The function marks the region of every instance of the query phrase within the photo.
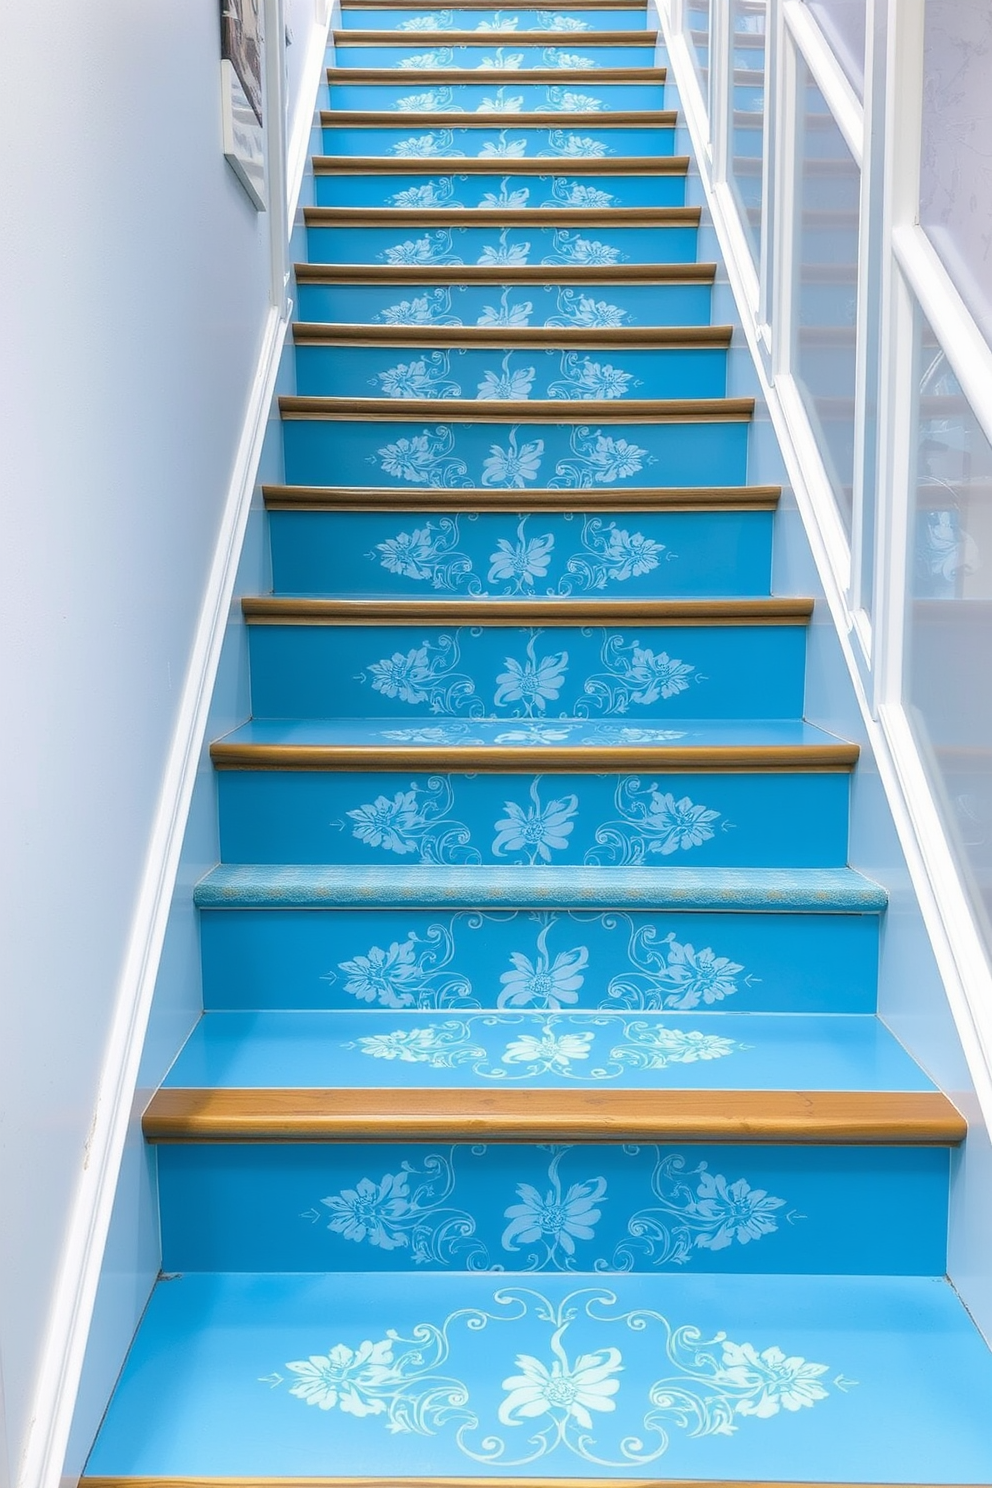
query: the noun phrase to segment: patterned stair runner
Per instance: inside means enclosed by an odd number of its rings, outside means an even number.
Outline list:
[[[714,264],[697,261],[698,208],[686,203],[687,158],[675,155],[676,102],[643,7],[615,0],[497,10],[484,1],[345,0],[335,44],[297,296],[296,391],[282,399],[286,480],[267,489],[274,593],[246,601],[254,717],[215,745],[223,862],[198,885],[205,1014],[144,1117],[158,1161],[164,1268],[93,1451],[84,1488],[160,1483],[362,1481],[976,1484],[992,1482],[992,1359],[944,1277],[950,1156],[965,1122],[875,1015],[882,890],[847,866],[848,791],[858,749],[802,720],[809,600],[770,594],[776,489],[747,484],[751,401],[725,396],[730,327],[710,321]]]

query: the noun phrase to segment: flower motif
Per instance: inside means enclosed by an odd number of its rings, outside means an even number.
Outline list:
[[[614,1376],[622,1367],[620,1350],[610,1348],[578,1356],[573,1370],[569,1367],[560,1344],[552,1344],[556,1355],[549,1368],[534,1356],[523,1354],[516,1356],[515,1363],[521,1373],[504,1379],[503,1387],[508,1393],[498,1412],[500,1421],[507,1425],[522,1424],[524,1420],[550,1414],[560,1419],[574,1418],[586,1431],[593,1428],[592,1411],[611,1411],[615,1409],[614,1397],[621,1383]]]
[[[442,231],[416,239],[410,239],[386,249],[383,255],[387,263],[394,265],[458,264],[462,261],[450,253],[451,245],[450,233]]]
[[[477,32],[498,32],[515,31],[519,23],[519,16],[503,16],[502,12],[496,12],[493,21],[480,21],[475,28]]]
[[[723,1058],[733,1054],[739,1047],[736,1040],[695,1030],[686,1030],[645,1023],[630,1023],[627,1028],[627,1042],[613,1049],[610,1057],[643,1069],[661,1069],[672,1063],[686,1064]]]
[[[527,139],[523,138],[510,141],[506,140],[506,131],[500,131],[497,142],[486,142],[478,153],[478,158],[522,158],[526,156],[527,146]]]
[[[414,55],[400,60],[399,65],[400,70],[427,70],[449,68],[456,67],[456,61],[453,49],[449,47]]]
[[[546,577],[551,556],[554,546],[554,536],[550,533],[534,538],[525,538],[524,534],[527,517],[523,517],[517,527],[517,540],[514,544],[504,538],[498,539],[496,550],[490,556],[489,583],[511,584],[515,593],[533,590],[534,579]]]
[[[665,1006],[675,1009],[692,1009],[701,1002],[708,1004],[721,1001],[737,992],[736,974],[743,970],[743,966],[726,957],[716,956],[710,947],[696,952],[691,943],[679,944],[672,934],[669,938],[669,946],[664,978],[678,990],[665,998]]]
[[[450,180],[432,181],[405,189],[390,196],[387,201],[388,205],[407,208],[418,208],[445,205],[460,205],[453,198],[453,186]]]
[[[611,576],[622,581],[631,576],[638,576],[651,571],[658,566],[664,545],[637,532],[631,533],[624,529],[619,529],[611,522],[605,558],[612,568]],[[644,658],[650,656],[651,652],[644,652]],[[671,664],[679,667],[680,662]],[[670,695],[662,692],[662,696]]]
[[[361,1417],[381,1413],[386,1407],[381,1399],[367,1397],[364,1392],[367,1388],[383,1384],[391,1376],[392,1344],[389,1339],[374,1343],[365,1340],[356,1351],[339,1344],[331,1348],[326,1356],[313,1355],[307,1360],[287,1363],[286,1367],[298,1376],[297,1383],[291,1387],[290,1394],[326,1411],[338,1405],[342,1411]]]
[[[593,29],[592,23],[575,17],[564,16],[554,11],[540,13],[534,23],[534,29],[543,29],[557,31],[585,32]]]
[[[478,384],[477,397],[484,400],[528,399],[535,376],[535,367],[519,369],[511,371],[509,365],[513,352],[508,352],[501,361],[502,370],[499,374],[491,370],[486,372],[482,381]]]
[[[510,429],[507,448],[496,445],[490,445],[490,454],[483,463],[482,485],[522,489],[528,481],[536,480],[544,450],[544,441],[540,439],[525,443],[518,448],[516,427]]]
[[[554,239],[555,253],[546,257],[543,261],[547,265],[562,264],[573,264],[593,266],[605,266],[617,264],[621,259],[621,250],[599,240],[591,240],[562,231],[556,233]]]
[[[400,141],[393,145],[393,154],[400,158],[420,158],[460,156],[463,152],[454,149],[452,130],[444,130],[413,137]]]
[[[407,1174],[384,1174],[379,1185],[367,1178],[360,1179],[355,1189],[348,1189],[320,1200],[331,1212],[330,1230],[356,1243],[365,1241],[386,1251],[406,1246],[409,1240],[403,1231],[396,1232],[393,1224],[410,1210]]]
[[[461,325],[459,318],[450,314],[451,308],[450,290],[445,289],[434,289],[427,294],[397,303],[382,310],[376,318],[381,323],[399,325],[434,324]]]
[[[809,1362],[798,1356],[787,1357],[779,1347],[770,1347],[759,1354],[750,1343],[736,1344],[728,1340],[723,1342],[723,1369],[721,1377],[734,1387],[748,1389],[754,1392],[737,1401],[734,1408],[739,1415],[767,1418],[776,1415],[781,1407],[793,1412],[813,1405],[827,1396],[827,1391],[819,1381],[829,1366]]]
[[[425,359],[419,359],[407,364],[399,364],[377,375],[383,395],[394,398],[411,398],[458,397],[461,393],[460,387],[455,383],[440,380],[448,365],[446,357],[442,356],[429,367]]]
[[[605,141],[566,132],[562,130],[553,130],[550,136],[551,151],[554,155],[565,158],[571,157],[582,158],[603,158],[611,152]]]
[[[658,850],[664,855],[670,855],[680,849],[687,850],[700,845],[714,836],[712,823],[719,818],[720,813],[695,804],[686,796],[676,802],[672,793],[661,793],[654,789],[651,794],[651,806],[647,821],[653,832],[659,835]]]
[[[531,244],[527,242],[509,245],[507,241],[509,229],[503,229],[500,234],[498,245],[486,245],[477,260],[477,264],[493,266],[522,265],[527,263]]]
[[[433,15],[419,16],[408,19],[399,23],[396,29],[403,31],[437,31],[450,29],[454,28],[454,13],[450,10],[442,10]]]
[[[412,790],[397,792],[391,801],[385,796],[379,795],[374,802],[348,811],[347,815],[356,823],[352,833],[355,837],[373,847],[381,847],[401,855],[415,852],[417,847],[416,834],[426,823],[417,806],[417,791]]]
[[[560,952],[551,963],[546,944],[551,925],[546,925],[538,936],[535,962],[521,952],[513,952],[510,956],[512,969],[502,974],[499,980],[504,989],[499,995],[496,1007],[537,1007],[553,1009],[578,1002],[578,992],[584,981],[582,972],[588,963],[588,950],[584,945]]]
[[[575,1239],[591,1240],[602,1212],[596,1205],[604,1198],[607,1186],[605,1178],[599,1177],[593,1180],[572,1184],[563,1196],[555,1177],[555,1187],[543,1197],[531,1184],[519,1184],[516,1191],[522,1202],[507,1208],[504,1217],[510,1221],[503,1233],[501,1242],[504,1249],[512,1251],[546,1237],[553,1249],[559,1247],[570,1256],[575,1254]]]
[[[546,107],[550,110],[565,112],[594,112],[603,110],[603,100],[590,95],[575,92],[559,86],[554,86],[547,89],[547,100]]]
[[[594,1035],[589,1032],[556,1036],[550,1024],[545,1026],[539,1035],[523,1034],[508,1044],[502,1058],[504,1063],[539,1064],[542,1068],[560,1073],[568,1073],[570,1063],[574,1060],[588,1059]]]
[[[494,857],[503,857],[509,852],[523,852],[530,855],[524,860],[532,864],[539,860],[550,863],[552,851],[565,849],[575,824],[573,819],[577,811],[578,799],[574,794],[559,800],[552,800],[546,808],[542,808],[538,791],[539,778],[535,778],[529,789],[531,804],[526,810],[515,802],[506,802],[504,808],[508,815],[495,823],[496,836],[492,849]]]
[[[501,707],[517,702],[522,704],[527,716],[531,716],[536,711],[543,716],[549,701],[558,701],[568,664],[568,652],[555,653],[538,660],[534,650],[536,637],[532,637],[526,648],[527,660],[522,663],[511,657],[505,658],[506,670],[497,676],[498,689],[494,699],[494,706]]]
[[[523,727],[503,732],[495,736],[495,744],[528,743],[541,745],[561,742],[569,736],[570,726],[559,728],[544,726],[532,722]]]
[[[557,67],[565,69],[595,68],[597,64],[594,58],[566,52],[556,47],[544,48],[543,59],[543,65],[549,67]]]
[[[559,178],[554,181],[552,192],[552,204],[562,204],[570,207],[591,208],[603,208],[608,207],[617,200],[614,195],[599,188],[593,187],[574,181],[567,181]]]
[[[523,110],[524,96],[507,96],[504,87],[497,88],[495,97],[485,96],[477,107],[477,112],[499,112],[518,113]]]
[[[437,487],[450,483],[455,477],[464,476],[466,472],[465,464],[453,455],[454,437],[450,428],[439,426],[433,433],[426,429],[413,436],[400,438],[394,442],[377,450],[382,469],[388,474],[410,481]]]
[[[371,1057],[406,1063],[430,1062],[435,1054],[438,1043],[436,1031],[431,1027],[422,1027],[385,1034],[365,1036],[357,1041],[363,1052]]]
[[[660,698],[667,699],[688,689],[688,679],[695,670],[694,666],[669,657],[666,652],[654,653],[648,649],[634,645],[626,679],[632,686],[632,700],[646,705]],[[631,567],[629,573],[648,571]],[[615,578],[627,577],[625,574],[613,574]],[[649,567],[658,566],[656,562]]]
[[[482,314],[478,317],[477,326],[528,326],[533,310],[533,302],[526,301],[517,306],[510,306],[509,301],[511,291],[508,286],[501,293],[499,308],[484,305]]]
[[[484,209],[496,209],[500,208],[517,209],[526,207],[530,194],[530,188],[521,188],[510,190],[508,186],[508,178],[503,178],[499,193],[485,192],[480,202],[480,207]]]
[[[557,308],[561,314],[548,320],[547,324],[552,327],[574,325],[582,327],[602,327],[613,328],[622,325],[628,318],[628,312],[610,303],[581,294],[577,296],[574,290],[566,288],[559,291]]]
[[[736,1241],[743,1245],[776,1231],[778,1227],[774,1212],[785,1205],[783,1199],[771,1196],[765,1190],[752,1188],[744,1178],[728,1184],[724,1176],[706,1171],[702,1174],[693,1208],[695,1213],[711,1227],[695,1237],[696,1246],[714,1251],[726,1248]]]
[[[359,955],[338,965],[346,975],[345,991],[362,1001],[371,1003],[378,1002],[383,1006],[398,1008],[411,1005],[415,1000],[410,988],[419,986],[422,978],[416,956],[414,939],[410,937],[402,944],[393,941],[387,950],[373,946],[366,955]]]
[[[551,396],[582,400],[599,399],[615,399],[625,396],[632,384],[638,385],[633,375],[609,364],[602,364],[572,352],[564,352],[561,361],[562,378],[551,383],[548,390]]]
[[[395,102],[394,108],[402,112],[421,112],[460,111],[460,106],[455,102],[450,86],[428,90],[419,94],[405,96]]]
[[[415,704],[426,701],[429,695],[422,685],[430,676],[427,647],[424,645],[405,654],[398,652],[373,664],[369,668],[373,689],[390,698],[398,698],[404,702]],[[393,570],[402,572],[410,570]]]
[[[490,70],[518,70],[522,67],[524,58],[522,53],[504,53],[503,47],[497,47],[495,54],[491,57],[484,57],[477,65],[475,70],[483,71]]]

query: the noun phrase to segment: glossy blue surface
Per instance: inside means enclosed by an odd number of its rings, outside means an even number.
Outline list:
[[[337,68],[387,68],[407,72],[404,84],[414,86],[419,71],[452,68],[484,72],[539,68],[553,68],[594,70],[617,67],[640,68],[653,66],[653,45],[600,45],[583,52],[581,41],[577,39],[573,50],[533,43],[527,38],[494,36],[491,46],[461,45],[453,38],[450,44],[418,43],[415,35],[394,44],[373,46],[355,42],[336,47],[334,60]],[[595,87],[595,77],[589,81]]]
[[[507,581],[490,577],[495,555],[510,551],[531,531],[541,538],[541,575],[532,574],[530,588],[556,592],[586,575],[568,564],[597,555],[601,561],[581,591],[601,598],[760,597],[770,593],[772,512],[667,512],[506,514],[472,510],[453,514],[370,510],[362,512],[270,512],[269,527],[275,591],[284,594],[326,594],[341,597],[427,597],[452,553],[459,555],[454,575],[462,595],[478,579],[480,596],[509,588]],[[638,558],[633,563],[626,558],[627,540],[637,544]],[[411,545],[408,558],[396,552],[396,544]]]
[[[580,34],[585,31],[604,31],[646,29],[646,16],[643,8],[570,11],[566,9],[549,11],[522,7],[463,10],[454,5],[449,9],[418,10],[414,7],[408,9],[342,8],[340,24],[343,29],[372,30],[396,29],[404,32],[458,30],[512,32],[536,29],[555,31],[563,30]]]
[[[667,720],[685,721],[678,743],[707,743],[713,732],[689,727],[688,720],[735,720],[722,731],[727,743],[741,736],[736,720],[797,718],[803,703],[805,626],[726,627],[557,627],[545,630],[422,625],[359,627],[278,625],[250,627],[254,716],[388,718],[485,719],[623,719],[626,730],[666,728]],[[783,725],[764,731],[766,739],[789,741],[804,734]],[[597,741],[594,728],[547,742]],[[484,739],[488,731],[471,728],[473,738]]]
[[[506,325],[563,327],[707,324],[712,290],[708,284],[600,284],[555,286],[553,269],[548,270],[549,283],[506,286],[477,285],[389,284],[387,272],[380,269],[380,282],[373,284],[316,285],[303,283],[298,288],[300,317],[305,320],[406,325]]]
[[[735,1011],[868,1013],[874,1011],[878,950],[878,917],[868,914],[705,913],[600,911],[456,910],[419,909],[414,905],[389,909],[207,909],[200,916],[205,1007],[218,1009],[493,1008],[499,1006],[646,1010],[722,1008]]]
[[[558,83],[526,81],[525,74],[506,79],[480,73],[479,82],[446,84],[425,82],[413,71],[406,76],[398,75],[396,83],[370,83],[334,82],[329,89],[330,110],[368,110],[435,115],[450,112],[501,112],[516,116],[523,114],[563,117],[567,125],[569,113],[663,110],[670,106],[666,101],[666,84],[650,82],[599,82],[592,73],[587,81]]]
[[[746,479],[748,422],[583,425],[580,413],[571,413],[572,424],[440,423],[441,414],[431,421],[375,422],[300,418],[286,421],[284,432],[286,475],[290,483],[448,487],[488,485],[502,490],[549,486],[577,490],[593,485],[642,486],[656,468],[667,485],[700,486],[740,484]]]
[[[550,1148],[531,1145],[300,1145],[160,1146],[158,1160],[163,1217],[163,1268],[168,1271],[397,1271],[660,1272],[877,1274],[939,1274],[944,1270],[948,1153],[937,1149],[889,1148],[606,1145]],[[556,1235],[542,1206],[572,1203],[575,1220],[570,1231]],[[913,1212],[914,1225],[892,1225],[892,1214]]]
[[[667,156],[674,153],[674,128],[669,125],[609,125],[606,114],[601,122],[578,126],[558,125],[517,114],[507,127],[473,122],[471,114],[457,120],[450,114],[444,127],[432,126],[430,119],[415,117],[393,126],[345,124],[324,127],[322,136],[325,155],[378,156],[412,158],[444,157],[535,158],[545,157],[560,168],[570,159],[618,156]]]
[[[697,866],[838,866],[846,860],[848,780],[845,774],[721,775],[656,773],[639,777],[611,775],[416,775],[413,771],[348,773],[237,770],[220,772],[221,849],[224,861],[301,863],[450,862],[508,864],[665,862],[675,854]],[[270,736],[292,737],[285,727]],[[258,723],[255,738],[267,732]]]
[[[512,161],[503,162],[507,174],[440,176],[427,165],[423,174],[323,175],[315,177],[315,194],[318,205],[334,207],[435,207],[475,209],[568,207],[573,208],[683,206],[685,194],[685,177],[677,175],[570,175],[560,165],[544,177],[512,173]]]
[[[674,224],[626,226],[517,226],[500,229],[496,226],[463,225],[457,220],[449,227],[419,226],[309,226],[307,234],[311,262],[337,264],[362,262],[385,266],[540,265],[552,268],[559,266],[615,265],[625,263],[690,263],[696,254],[696,227]]]
[[[527,1088],[811,1090],[930,1090],[933,1085],[877,1018],[859,1015],[732,1013],[705,1011],[636,1014],[510,1011],[431,1013],[379,1009],[355,1011],[261,1011],[205,1013],[163,1082],[166,1087],[251,1088]]]
[[[732,1481],[796,1481],[973,1484],[992,1481],[992,1439],[987,1429],[992,1359],[949,1285],[937,1278],[670,1275],[597,1278],[422,1275],[413,1288],[405,1275],[204,1274],[159,1283],[87,1471],[93,1474],[272,1475],[574,1476]],[[598,1408],[588,1431],[534,1391],[534,1413],[521,1419],[515,1381],[532,1358],[550,1368],[556,1343],[571,1370],[598,1354]],[[337,1353],[345,1372],[343,1392],[303,1394],[317,1361],[339,1346],[355,1352],[368,1340],[364,1357]],[[774,1360],[806,1368],[803,1408],[782,1408],[784,1382],[773,1385]],[[664,1408],[650,1417],[652,1383],[683,1390],[687,1414]],[[622,1443],[635,1435],[644,1445],[641,1461],[623,1455]],[[718,1431],[721,1404],[734,1432]]]

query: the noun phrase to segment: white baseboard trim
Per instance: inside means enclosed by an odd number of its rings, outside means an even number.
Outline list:
[[[72,1420],[115,1197],[118,1175],[130,1124],[141,1056],[194,786],[201,758],[215,679],[230,612],[236,577],[287,326],[277,307],[268,312],[211,568],[206,586],[151,833],[98,1086],[98,1096],[62,1251],[30,1413],[31,1426],[14,1482],[21,1488],[58,1488]]]
[[[992,1133],[992,972],[916,746],[902,710],[884,708],[874,717],[853,640],[858,619],[849,606],[842,580],[849,558],[826,473],[791,379],[769,380],[754,309],[754,270],[729,192],[713,184],[706,149],[706,118],[685,39],[672,28],[664,0],[654,0],[703,188],[761,390],[779,444],[841,648],[861,717],[958,1033],[983,1122]]]

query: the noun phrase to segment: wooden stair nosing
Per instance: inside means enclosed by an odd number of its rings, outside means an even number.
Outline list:
[[[588,774],[654,772],[666,775],[701,772],[727,774],[797,774],[850,773],[858,763],[859,747],[850,743],[764,746],[588,745],[520,746],[504,745],[285,745],[219,741],[209,747],[214,769],[228,771],[331,772],[385,772],[531,774],[573,773]]]
[[[754,398],[589,400],[579,401],[548,399],[519,400],[354,398],[284,395],[278,399],[282,420],[407,422],[434,418],[444,423],[585,424],[592,420],[614,424],[648,424],[747,423],[753,418]]]
[[[413,285],[478,283],[505,286],[524,284],[663,284],[713,284],[716,273],[715,263],[625,264],[621,266],[469,265],[381,266],[357,263],[341,264],[308,263],[295,265],[297,283],[347,283]]]
[[[654,1141],[858,1145],[958,1145],[966,1136],[966,1121],[942,1092],[896,1092],[689,1090],[611,1091],[562,1090],[208,1089],[167,1087],[154,1094],[141,1123],[149,1142],[474,1141]]]
[[[560,157],[412,157],[316,155],[311,157],[314,174],[319,176],[378,175],[491,175],[504,177],[508,175],[533,175],[541,177],[593,175],[681,176],[688,174],[689,156],[640,156],[572,158]]]
[[[652,48],[657,45],[659,32],[644,30],[621,30],[594,32],[551,31],[533,28],[499,32],[495,31],[481,32],[473,30],[403,31],[388,29],[338,29],[332,33],[335,45],[343,47],[354,46],[402,47],[437,46],[503,46],[521,43],[546,46],[561,45],[588,47],[625,46]]]
[[[356,84],[412,87],[421,83],[492,86],[581,83],[586,87],[604,84],[664,84],[666,80],[666,67],[626,67],[581,69],[545,67],[538,68],[502,69],[433,68],[429,69],[377,68],[326,68],[326,79],[329,86]]]
[[[602,348],[620,351],[638,348],[691,349],[726,349],[731,343],[733,328],[730,324],[681,327],[567,327],[517,326],[509,327],[424,325],[404,326],[362,323],[293,322],[293,338],[297,345],[348,346],[526,347],[567,348]]]
[[[548,110],[509,115],[504,112],[489,111],[485,112],[452,111],[441,114],[380,110],[321,110],[320,123],[323,129],[338,127],[393,128],[397,129],[428,128],[442,118],[446,128],[549,128],[559,120],[566,121],[570,128],[593,126],[606,129],[635,126],[650,129],[671,129],[677,124],[677,110],[629,110],[604,112],[570,112],[563,114]]]
[[[552,598],[503,599],[494,598],[464,599],[349,599],[263,595],[242,597],[242,610],[248,624],[440,624],[476,624],[483,619],[488,625],[582,626],[589,624],[645,624],[697,626],[808,624],[816,602],[810,597],[779,596],[731,599],[639,599],[635,600]]]
[[[500,229],[515,226],[538,228],[542,226],[611,226],[698,227],[701,217],[701,207],[562,208],[554,207],[520,208],[366,208],[309,206],[304,208],[304,221],[307,227],[450,227],[488,226]]]
[[[585,489],[580,492],[545,489],[506,490],[483,488],[474,489],[319,487],[272,484],[262,487],[263,499],[268,510],[362,512],[379,509],[394,512],[441,512],[465,510],[512,512],[554,512],[562,510],[708,512],[727,510],[747,512],[775,510],[781,497],[781,487],[698,488],[666,489],[635,488]]]

